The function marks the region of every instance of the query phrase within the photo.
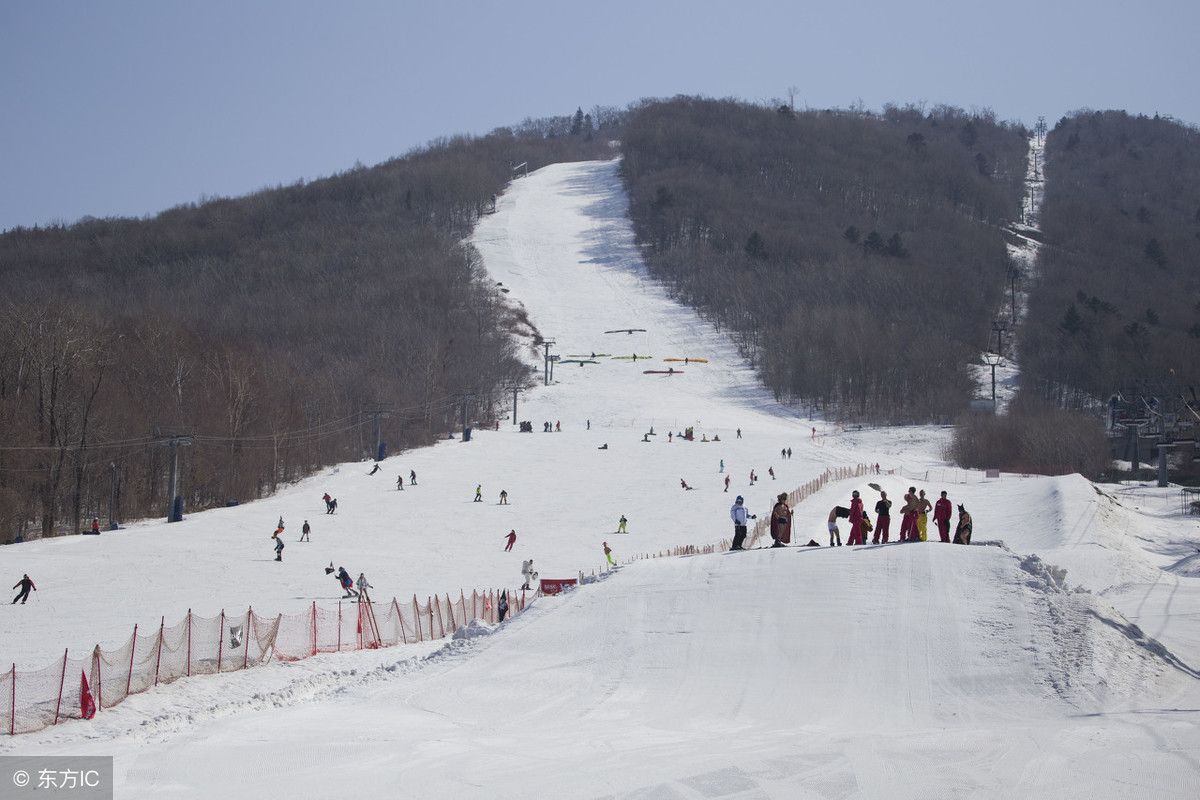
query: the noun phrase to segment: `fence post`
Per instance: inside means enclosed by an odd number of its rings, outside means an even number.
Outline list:
[[[221,671],[224,636],[225,613],[223,608],[222,610],[220,620],[218,646],[218,653],[217,672],[219,675]]]
[[[189,607],[187,618],[187,656],[186,673],[189,678],[190,676],[191,657],[192,641],[192,611]]]
[[[102,675],[101,652],[99,644],[94,647],[92,659],[95,678],[94,682],[95,688],[94,692],[97,712],[103,709],[102,688]]]
[[[337,652],[341,652],[341,642],[342,620],[342,602],[344,601],[339,600],[338,611],[338,625],[337,648]]]
[[[406,632],[405,632],[402,614],[399,608],[397,599],[394,596],[393,601],[393,609],[397,617],[400,628],[402,641],[403,643],[407,644]]]
[[[10,735],[15,735],[15,721],[16,699],[16,665],[14,661],[12,666],[11,697],[10,720]]]
[[[159,683],[159,679],[161,662],[161,654],[163,642],[163,637],[165,622],[165,614],[160,621],[160,628],[158,648],[156,659],[156,663],[155,686],[157,687]]]
[[[247,626],[244,657],[242,669],[246,668],[248,661],[249,644],[253,627],[253,617],[252,606],[248,606],[247,621]]]
[[[62,674],[60,681],[60,689],[56,706],[56,713],[54,723],[56,725],[60,716],[62,694],[65,687],[65,673],[69,648],[64,650],[64,654]],[[15,664],[14,666],[14,673],[15,671]]]
[[[131,653],[127,678],[126,698],[128,695],[131,684],[131,680],[134,658],[136,651],[136,641],[138,626],[135,622],[135,624],[131,646]]]
[[[314,657],[317,653],[318,642],[317,637],[317,612],[315,600],[314,599],[312,606],[312,644],[311,653]]]

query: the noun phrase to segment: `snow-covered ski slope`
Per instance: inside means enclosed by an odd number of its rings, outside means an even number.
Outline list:
[[[375,477],[367,464],[346,464],[260,502],[190,516],[182,523],[141,522],[119,533],[24,544],[0,549],[5,575],[31,574],[40,590],[29,603],[0,611],[0,659],[33,669],[98,642],[123,642],[133,625],[251,605],[262,614],[337,602],[336,585],[321,569],[331,560],[370,577],[376,598],[517,585],[520,561],[532,557],[542,577],[604,576],[561,598],[544,598],[487,637],[312,659],[175,683],[137,696],[95,718],[0,741],[1,754],[114,755],[118,797],[233,797],[677,798],[1200,797],[1199,591],[1195,520],[1179,515],[1175,490],[1094,486],[1077,477],[992,479],[948,467],[939,456],[948,432],[935,428],[844,431],[777,406],[723,337],[675,304],[647,277],[633,244],[615,162],[554,165],[515,182],[474,236],[488,268],[561,353],[651,354],[656,360],[557,366],[554,385],[521,393],[517,417],[535,423],[532,435],[511,426],[389,458]],[[634,555],[729,537],[728,507],[737,493],[761,516],[777,492],[794,489],[829,468],[876,462],[892,473],[875,478],[898,504],[907,485],[948,494],[974,514],[977,547],[924,544],[771,550],[630,561]],[[826,542],[826,514],[858,488],[873,506],[876,495],[863,479],[835,482],[797,507],[795,540]],[[641,374],[666,356],[707,358],[675,376]],[[283,563],[274,563],[269,537],[280,514],[288,525]],[[604,574],[601,541],[610,543],[622,567]],[[666,440],[686,427],[717,442]],[[412,468],[419,483],[397,492],[394,479]],[[323,514],[323,492],[339,497],[338,515]],[[313,524],[312,543],[296,543],[305,517]],[[503,553],[503,535],[518,531],[515,550]],[[562,422],[562,433],[541,433],[544,421]],[[614,533],[620,514],[629,518],[629,534]],[[617,328],[646,328],[646,333],[603,334]]]

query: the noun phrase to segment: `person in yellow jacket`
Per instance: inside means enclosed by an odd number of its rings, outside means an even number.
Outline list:
[[[928,512],[932,509],[932,505],[926,496],[924,490],[920,490],[918,498],[917,509],[918,514],[917,519],[917,529],[920,541],[927,541],[927,530]]]

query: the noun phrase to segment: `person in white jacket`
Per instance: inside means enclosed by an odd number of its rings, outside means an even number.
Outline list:
[[[533,560],[530,559],[523,562],[522,567],[522,574],[524,578],[524,584],[523,589],[530,590],[530,581],[536,579],[537,574],[533,569]]]
[[[366,589],[374,588],[365,577],[365,573],[360,572],[357,582],[357,586],[359,594],[359,603],[367,596]]]
[[[735,531],[731,550],[744,550],[743,544],[747,535],[747,519],[756,519],[755,515],[750,514],[744,504],[744,497],[738,496],[730,510],[730,515],[735,527]]]

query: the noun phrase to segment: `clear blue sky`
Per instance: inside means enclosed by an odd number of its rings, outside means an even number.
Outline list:
[[[797,108],[844,108],[860,103],[869,110],[910,103],[992,109],[1000,119],[1034,123],[1042,115],[1050,125],[1076,108],[1121,109],[1200,124],[1199,4],[1192,0],[978,3],[955,0],[862,0],[856,3],[741,0],[732,2],[518,0],[380,1],[238,0],[0,0],[0,229],[94,216],[141,216],[209,196],[231,196],[378,163],[443,136],[475,134],[534,118],[681,94],[765,102],[786,98],[793,86]]]

